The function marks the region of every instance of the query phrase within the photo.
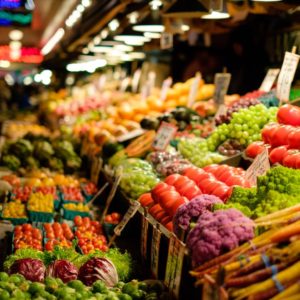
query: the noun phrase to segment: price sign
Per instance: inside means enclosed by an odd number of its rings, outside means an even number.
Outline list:
[[[160,151],[164,151],[169,144],[171,140],[175,135],[177,131],[177,127],[175,125],[164,122],[163,121],[158,130],[155,138],[152,145],[154,149]]]
[[[132,91],[133,93],[137,93],[140,79],[141,75],[141,70],[139,69],[137,69],[134,74],[133,77],[131,85],[132,89]]]
[[[103,163],[103,159],[100,157],[93,157],[92,159],[91,176],[91,181],[97,185],[98,183],[99,176],[102,169]]]
[[[158,278],[158,274],[159,258],[159,251],[160,247],[161,233],[158,227],[153,226],[153,232],[151,248],[151,269],[152,273],[155,278]]]
[[[169,77],[168,78],[164,80],[162,86],[161,90],[160,99],[161,101],[165,101],[166,99],[168,90],[172,84],[172,79],[173,78]]]
[[[224,104],[224,98],[228,90],[229,85],[231,78],[231,74],[227,73],[217,73],[215,76],[214,82],[215,86],[214,101],[218,106],[222,104]]]
[[[125,92],[130,83],[131,79],[130,77],[128,77],[124,78],[121,82],[120,88],[120,92]]]
[[[275,81],[280,71],[280,69],[269,69],[259,89],[260,91],[269,92],[272,88]]]
[[[290,52],[286,52],[285,55],[282,67],[279,74],[276,93],[281,103],[289,100],[290,92],[291,85],[297,68],[300,56],[296,54]]]
[[[142,129],[137,129],[132,131],[131,131],[118,137],[117,140],[117,141],[121,143],[126,141],[137,137],[141,135],[146,131]]]
[[[253,162],[247,170],[246,173],[245,177],[251,184],[256,185],[257,179],[257,177],[265,174],[270,168],[269,158],[268,154],[268,150],[266,147],[263,152],[258,155],[257,156],[254,160]]]
[[[194,80],[191,86],[188,99],[188,107],[192,107],[196,99],[198,91],[199,85],[199,83],[201,79],[201,74],[198,72],[196,75]]]
[[[147,216],[142,215],[142,222],[141,239],[141,254],[143,259],[146,259],[147,257],[147,241],[148,233],[149,223],[146,217]]]
[[[163,50],[169,49],[173,47],[173,34],[167,32],[163,32],[161,35],[160,43],[162,51]]]
[[[135,215],[138,210],[140,206],[140,204],[138,201],[134,201],[129,208],[123,218],[120,222],[115,228],[114,231],[115,235],[121,235],[121,233],[131,218]]]

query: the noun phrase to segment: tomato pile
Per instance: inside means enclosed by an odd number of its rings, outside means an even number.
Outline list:
[[[37,192],[41,192],[44,195],[49,194],[53,195],[54,200],[58,200],[58,196],[56,186],[39,186],[41,187],[37,187],[35,191]]]
[[[13,242],[14,248],[15,250],[20,249],[27,248],[31,248],[39,250],[42,250],[42,235],[41,231],[37,228],[33,228],[31,224],[24,224],[22,225],[15,226],[14,231],[14,238]]]
[[[53,250],[54,246],[58,245],[64,247],[71,247],[72,245],[72,241],[74,237],[74,235],[71,230],[68,224],[64,223],[61,224],[57,222],[53,222],[55,223],[46,223],[44,224],[45,236],[47,240],[45,244],[45,249],[49,251]]]
[[[249,145],[246,150],[246,155],[251,158],[255,158],[259,154],[267,147],[269,154],[269,158],[272,164],[278,163],[290,168],[300,169],[300,108],[292,105],[287,104],[279,108],[277,115],[278,123],[271,123],[265,126],[262,131],[262,138],[263,142],[256,142]]]
[[[97,193],[97,189],[98,190],[96,185],[92,182],[87,182],[89,183],[84,184],[82,187],[83,190],[86,195],[93,195]]]
[[[113,213],[106,215],[104,221],[107,223],[111,224],[115,224],[115,225],[119,223],[121,219],[121,215],[119,214],[120,213],[114,212]]]
[[[94,250],[108,251],[106,238],[103,234],[101,224],[97,221],[93,221],[88,217],[83,217],[77,216],[73,219],[76,226],[75,236],[77,237],[78,241],[78,245],[84,254],[90,253]]]
[[[32,187],[28,186],[23,186],[25,187],[17,187],[13,189],[12,194],[12,198],[15,199],[21,200],[23,202],[27,202],[32,192]]]
[[[80,189],[76,187],[67,186],[63,186],[62,188],[61,186],[61,191],[63,195],[63,199],[66,201],[72,201],[83,202],[84,200],[84,198],[82,194]]]

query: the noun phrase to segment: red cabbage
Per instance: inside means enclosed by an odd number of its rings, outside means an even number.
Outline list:
[[[38,259],[25,258],[23,259],[16,260],[10,268],[9,273],[12,274],[18,273],[22,275],[28,280],[34,282],[44,282],[45,272],[46,269],[42,261]]]
[[[50,264],[47,270],[47,275],[52,277],[59,278],[65,283],[66,283],[72,280],[76,280],[78,275],[78,270],[75,265],[74,266],[71,262],[61,259],[63,260],[58,260],[54,261],[51,265]]]
[[[78,277],[85,285],[90,286],[96,281],[99,280],[103,281],[106,285],[106,286],[111,287],[115,286],[118,282],[118,275],[115,267],[113,263],[109,260],[105,258],[93,258],[89,260],[85,263],[85,264],[81,266]]]

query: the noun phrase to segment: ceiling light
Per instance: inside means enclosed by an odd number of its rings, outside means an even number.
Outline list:
[[[75,16],[74,17],[76,20],[80,18],[81,14],[79,11],[75,10],[75,12],[74,10],[71,16]]]
[[[131,57],[131,58],[136,59],[144,59],[146,57],[145,53],[141,52],[133,52],[129,54]]]
[[[28,77],[25,77],[23,81],[24,85],[27,85],[25,86],[32,84],[33,83],[33,79],[31,77],[27,76]]]
[[[98,36],[95,36],[93,40],[94,44],[95,45],[99,45],[101,42],[101,37],[97,35]]]
[[[52,75],[52,71],[50,70],[43,70],[41,73],[41,76],[44,78],[53,76]]]
[[[20,41],[12,41],[9,43],[10,49],[14,50],[18,50],[20,49],[22,45]]]
[[[158,0],[152,0],[149,4],[152,10],[156,10],[163,4],[162,1]]]
[[[181,25],[181,30],[184,31],[189,31],[190,30],[190,26],[185,24]]]
[[[18,60],[21,56],[21,50],[19,49],[12,49],[9,54],[12,61],[13,60]]]
[[[153,32],[160,33],[164,31],[165,29],[164,25],[160,25],[156,24],[158,25],[137,25],[133,26],[133,30],[141,32]]]
[[[100,36],[102,39],[106,39],[108,37],[109,33],[110,32],[106,29],[103,29],[100,34]]]
[[[7,60],[0,60],[0,68],[9,68],[10,66],[10,62]]]
[[[92,4],[91,0],[82,0],[81,3],[84,7],[88,7]]]
[[[129,18],[129,23],[132,24],[136,24],[139,16],[138,12],[133,12],[128,15],[127,16],[128,20]]]
[[[145,32],[144,35],[146,38],[154,39],[158,39],[161,38],[161,33],[153,32]]]
[[[80,5],[77,5],[76,9],[79,13],[83,13],[85,9],[85,8],[82,4],[78,4]]]
[[[189,1],[183,0],[177,0],[163,15],[164,17],[179,18],[177,19],[188,18],[197,18],[209,12],[208,10],[200,1],[196,0],[187,0]]]
[[[68,18],[65,23],[67,27],[72,27],[74,23],[70,18]]]
[[[130,55],[126,54],[125,54],[121,56],[121,60],[124,61],[133,61],[133,59]]]
[[[114,48],[115,49],[122,52],[130,52],[134,50],[135,49],[131,46],[127,45],[118,45],[114,46]]]
[[[106,46],[95,46],[97,47],[93,47],[91,50],[92,52],[97,53],[110,53],[108,52],[112,51],[112,47]]]
[[[86,47],[82,49],[82,53],[84,54],[88,54],[89,53],[89,49]]]
[[[42,78],[42,77],[39,73],[34,76],[34,81],[38,83],[41,82]]]
[[[47,85],[49,85],[51,83],[51,79],[48,77],[42,79],[42,84]]]
[[[108,23],[108,26],[111,31],[115,31],[119,28],[120,24],[118,20],[116,19],[112,20],[112,21]]]
[[[52,51],[52,50],[60,40],[61,40],[65,33],[65,30],[63,28],[59,28],[56,32],[49,40],[44,46],[41,51],[42,54],[45,55],[46,55]]]
[[[9,32],[9,38],[12,40],[17,41],[22,39],[23,37],[23,32],[19,30],[13,30]]]
[[[93,50],[94,46],[95,46],[93,41],[90,41],[88,44],[87,48],[91,51]]]
[[[203,19],[210,20],[225,19],[230,18],[230,15],[229,14],[225,12],[211,11],[210,13],[201,17]]]
[[[143,36],[133,35],[118,35],[113,38],[117,41],[119,41],[123,42],[128,45],[142,45],[146,42],[150,41],[150,39]]]
[[[124,45],[120,42],[108,40],[104,41],[102,41],[101,45],[104,46],[111,46]]]
[[[12,75],[8,73],[8,74],[5,75],[4,78],[7,84],[10,86],[14,85],[15,81]]]

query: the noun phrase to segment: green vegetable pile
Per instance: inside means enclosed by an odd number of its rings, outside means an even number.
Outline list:
[[[249,217],[256,218],[293,206],[299,203],[300,183],[300,170],[292,169],[281,166],[272,168],[263,176],[258,177],[257,184],[257,188],[250,188],[234,187],[232,194],[225,205],[215,205],[214,210],[235,207]]]
[[[35,169],[41,167],[46,167],[52,170],[68,173],[71,173],[80,169],[81,165],[81,158],[77,155],[71,142],[67,140],[60,140],[56,139],[51,141],[48,138],[36,136],[33,137],[28,135],[28,139],[23,138],[18,140],[15,142],[8,142],[4,147],[2,160],[2,164],[15,171],[22,167],[29,169]]]
[[[60,279],[49,277],[46,278],[44,283],[32,282],[25,279],[22,275],[16,274],[10,276],[6,273],[0,271],[0,299],[3,300],[9,299],[16,300],[25,300],[29,299],[44,300],[75,300],[79,299],[90,300],[125,300],[142,299],[146,300],[163,299],[167,299],[163,297],[164,287],[159,281],[154,281],[149,283],[145,282],[138,282],[137,279],[127,283],[119,282],[114,288],[107,288],[103,282],[99,280],[94,283],[92,287],[88,287],[78,280],[74,280],[64,284]]]

